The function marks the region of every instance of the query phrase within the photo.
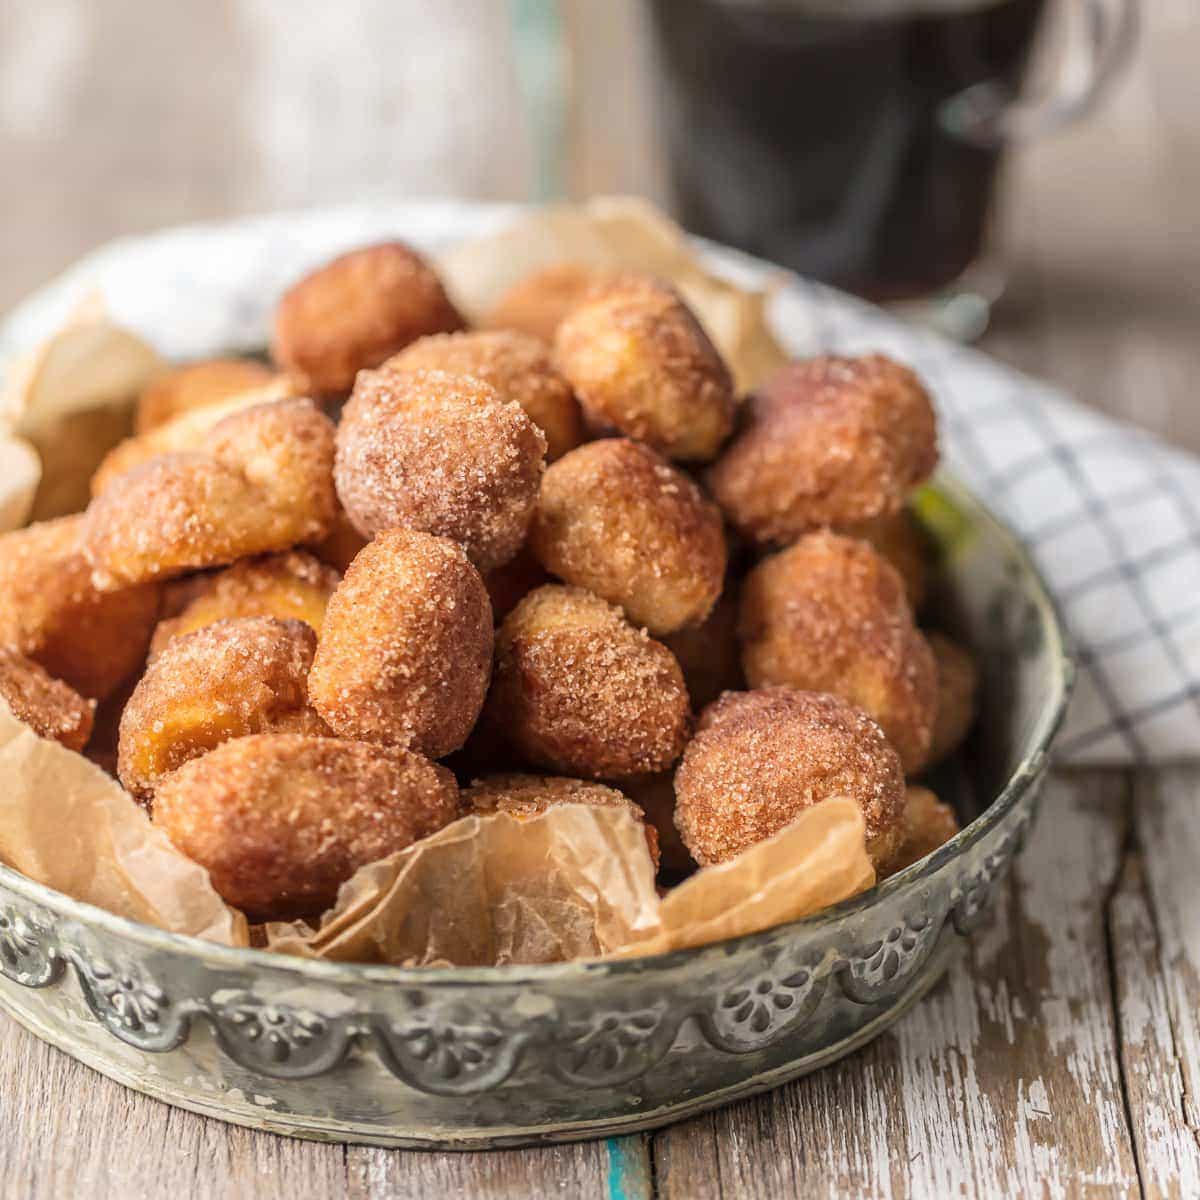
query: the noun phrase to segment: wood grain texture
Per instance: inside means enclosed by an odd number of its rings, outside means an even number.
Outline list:
[[[1127,791],[1113,774],[1088,773],[1057,779],[1049,785],[1034,837],[998,901],[995,922],[977,937],[943,984],[879,1041],[838,1065],[767,1096],[682,1124],[657,1136],[654,1151],[660,1194],[669,1198],[816,1196],[910,1197],[1046,1195],[1137,1195],[1138,1183],[1118,1063],[1103,898],[1117,877],[1126,833]]]

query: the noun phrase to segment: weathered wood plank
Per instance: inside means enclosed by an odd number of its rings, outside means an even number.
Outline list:
[[[191,1114],[129,1091],[37,1040],[9,1018],[0,1016],[0,1195],[25,1200],[56,1200],[73,1196],[130,1200],[294,1200],[300,1196],[340,1196],[346,1192],[344,1147],[309,1143],[254,1132]]]
[[[1089,773],[1054,779],[1048,787],[1038,828],[997,906],[996,922],[978,936],[944,983],[885,1037],[851,1059],[775,1093],[681,1125],[656,1137],[654,1153],[660,1192],[666,1198],[818,1196],[918,1197],[956,1195],[1137,1195],[1139,1187],[1118,1072],[1103,898],[1117,877],[1125,832],[1126,797],[1123,783],[1111,774]]]
[[[358,1147],[348,1148],[350,1195],[356,1200],[425,1200],[430,1197],[467,1196],[481,1200],[520,1200],[540,1196],[606,1198],[610,1200],[652,1200],[647,1138],[633,1136],[542,1149],[454,1154],[410,1153]]]
[[[1146,1196],[1200,1196],[1200,1108],[1196,1099],[1200,1054],[1200,880],[1195,867],[1200,855],[1200,767],[1142,774],[1135,791],[1133,816],[1138,852],[1131,856],[1111,906],[1112,949],[1116,974],[1122,1064],[1139,1165]]]

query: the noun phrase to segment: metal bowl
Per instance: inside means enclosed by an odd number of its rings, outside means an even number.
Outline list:
[[[932,780],[940,795],[954,802],[966,828],[936,853],[860,897],[802,921],[708,947],[639,960],[532,967],[411,970],[321,963],[217,946],[145,927],[71,900],[0,866],[0,1005],[35,1034],[112,1078],[171,1103],[239,1124],[311,1138],[413,1147],[471,1148],[574,1139],[647,1129],[782,1083],[850,1053],[895,1020],[939,978],[959,943],[983,919],[995,886],[1029,832],[1050,744],[1066,705],[1072,673],[1052,601],[1019,542],[959,484],[944,477],[920,497],[919,513],[941,550],[938,620],[969,643],[982,661],[981,716],[965,751]],[[495,226],[506,210],[439,204],[267,218],[173,231],[105,248],[20,308],[0,329],[0,350],[25,346],[61,318],[85,286],[100,285],[113,312],[173,357],[193,357],[262,344],[269,300],[290,277],[342,247],[397,231],[430,248]],[[932,375],[944,351],[842,298],[792,284],[779,295],[779,319],[793,347],[882,345]],[[1013,384],[976,360],[954,364],[958,386],[976,393]],[[761,279],[766,265],[714,249],[729,270]]]

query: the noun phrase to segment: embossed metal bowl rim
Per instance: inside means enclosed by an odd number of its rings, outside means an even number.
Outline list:
[[[714,955],[723,956],[790,933],[805,934],[833,925],[938,871],[942,865],[964,853],[1001,822],[1028,787],[1037,779],[1065,714],[1074,681],[1074,662],[1068,651],[1059,609],[1041,574],[1019,537],[960,481],[943,471],[934,480],[934,489],[971,514],[972,522],[988,522],[1004,542],[1038,611],[1058,669],[1053,680],[1057,692],[1041,713],[1041,725],[1014,772],[992,802],[952,839],[930,855],[864,893],[803,919],[700,947],[620,960],[585,960],[556,964],[477,967],[407,967],[328,962],[277,954],[258,949],[226,947],[192,936],[167,932],[76,900],[0,864],[0,885],[56,914],[151,948],[199,957],[213,966],[243,969],[266,967],[315,982],[349,986],[362,982],[392,982],[422,987],[545,984],[597,975],[633,975]]]

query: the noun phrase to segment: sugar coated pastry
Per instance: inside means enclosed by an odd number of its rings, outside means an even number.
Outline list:
[[[503,622],[497,634],[495,678],[488,702],[487,721],[519,755],[537,766],[588,778],[615,779],[663,770],[678,758],[688,735],[691,713],[680,667],[668,649],[628,623],[618,609],[584,589],[547,585],[527,595]]]
[[[33,659],[50,674],[90,698],[103,699],[142,664],[158,612],[159,588],[151,584],[101,592],[95,587],[84,549],[85,520],[80,514],[35,524],[0,536],[0,644]]]
[[[614,438],[592,442],[573,451],[546,470],[530,535],[530,547],[540,562],[552,574],[622,607],[630,620],[659,636],[705,620],[721,592],[727,557],[721,514],[697,484],[655,451],[630,439]]]
[[[860,805],[866,823],[867,852],[876,865],[890,861],[903,838],[904,778],[899,759],[876,723],[863,711],[829,694],[775,687],[740,693],[727,693],[702,713],[697,734],[689,744],[675,775],[676,824],[685,845],[700,865],[723,862],[790,824],[807,807],[832,796],[849,796]]]
[[[647,444],[671,459],[703,462],[714,457],[732,430],[735,406],[733,384],[727,366],[695,317],[671,286],[643,277],[626,275],[600,285],[566,315],[555,334],[555,361],[573,387],[589,421],[598,429],[615,429]]]
[[[179,850],[208,869],[214,887],[225,900],[257,920],[278,920],[317,915],[334,903],[338,887],[360,867],[400,851],[447,825],[458,816],[458,789],[450,772],[409,751],[351,741],[283,733],[241,737],[189,762],[162,781],[155,798],[153,819]]]
[[[525,540],[544,467],[546,440],[518,403],[503,400],[491,385],[473,377],[437,371],[409,372],[387,369],[360,373],[337,433],[336,479],[338,496],[356,527],[366,537],[400,526],[458,540],[480,571],[490,571],[511,559]]]
[[[476,781],[461,794],[465,810],[483,814],[503,812],[522,819],[540,814],[555,806],[571,804],[618,807],[624,808],[645,826],[646,838],[652,861],[656,871],[660,861],[657,832],[640,806],[617,789],[600,783],[564,777],[527,774],[492,775]]]
[[[910,509],[906,507],[892,515],[880,517],[837,530],[847,536],[865,540],[899,572],[903,580],[910,607],[917,614],[925,603],[929,589],[930,561],[931,550],[929,537],[921,527]]]
[[[142,435],[184,413],[226,401],[242,393],[271,384],[276,378],[275,370],[262,363],[246,359],[209,359],[172,367],[154,376],[139,395],[135,412],[135,432]]]
[[[118,776],[129,791],[142,798],[149,796],[161,778],[188,761],[233,738],[264,732],[296,732],[315,735],[328,734],[328,729],[307,703],[307,679],[317,639],[311,628],[300,621],[257,617],[220,620],[170,641],[148,667],[122,713],[118,742]]]
[[[312,703],[338,735],[410,748],[436,759],[462,747],[482,708],[492,670],[493,616],[484,582],[458,543],[413,530],[396,529],[380,534],[355,559],[330,600],[309,683]]]
[[[778,372],[752,401],[740,432],[707,474],[708,485],[734,526],[745,536],[761,544],[786,544],[813,528],[851,525],[898,512],[912,489],[930,475],[938,460],[935,414],[928,394],[914,372],[879,354],[860,358],[824,357],[794,363]]]
[[[484,324],[487,328],[521,331],[552,345],[560,322],[595,287],[611,278],[614,273],[576,263],[566,262],[551,265],[529,274],[508,289],[484,318]]]
[[[937,707],[937,669],[931,649],[914,624],[901,577],[891,565],[863,541],[821,531],[807,535],[787,549],[763,560],[747,576],[742,587],[739,626],[745,675],[752,688],[776,684],[837,694],[870,713],[895,747],[908,773],[917,773],[928,761]]]
[[[359,369],[375,367],[419,337],[463,328],[463,322],[432,266],[417,251],[398,241],[352,250],[305,276],[287,291],[276,308],[272,346],[272,359],[304,388],[315,394],[338,394],[350,390]]]
[[[953,808],[942,801],[929,789],[917,785],[906,788],[903,821],[904,837],[896,853],[885,866],[884,873],[893,874],[910,866],[933,852],[959,832],[960,826]]]
[[[240,558],[319,540],[329,532],[337,510],[333,486],[334,429],[331,422],[307,400],[288,400],[251,407],[222,419],[211,429],[202,452],[170,454],[150,460],[113,480],[91,503],[85,517],[85,546],[98,586],[108,589],[152,579],[165,579],[196,569],[226,564]]]
[[[976,717],[976,695],[978,688],[978,670],[972,657],[965,648],[940,633],[928,633],[927,638],[936,662],[938,683],[937,713],[933,731],[930,762],[939,762],[955,751],[965,739]]]
[[[655,830],[661,870],[677,875],[683,875],[693,871],[696,865],[680,836],[674,820],[675,806],[674,771],[668,770],[656,774],[631,777],[621,781],[622,790],[644,811],[646,823]]]
[[[547,460],[552,462],[585,440],[580,408],[569,385],[553,366],[547,346],[535,337],[514,331],[482,331],[435,335],[422,338],[384,364],[399,370],[438,370],[475,377],[494,387],[501,399],[518,403],[547,439]]]
[[[664,643],[676,657],[682,669],[694,710],[699,711],[716,699],[725,691],[745,689],[745,681],[741,661],[741,648],[737,636],[738,604],[736,583],[730,581],[708,617],[700,625],[682,629],[663,638]]]
[[[72,750],[82,751],[92,732],[96,702],[86,699],[68,685],[52,677],[34,661],[12,650],[0,648],[0,696],[16,718],[31,728],[38,736],[57,741]]]
[[[534,556],[526,543],[510,561],[486,573],[484,579],[492,605],[495,623],[500,623],[525,595],[552,580]]]
[[[155,656],[173,638],[226,618],[263,616],[303,621],[320,635],[326,605],[339,581],[339,574],[307,552],[294,550],[283,553],[244,559],[227,568],[186,580],[188,590],[175,614],[159,622],[151,641],[151,655]]]

